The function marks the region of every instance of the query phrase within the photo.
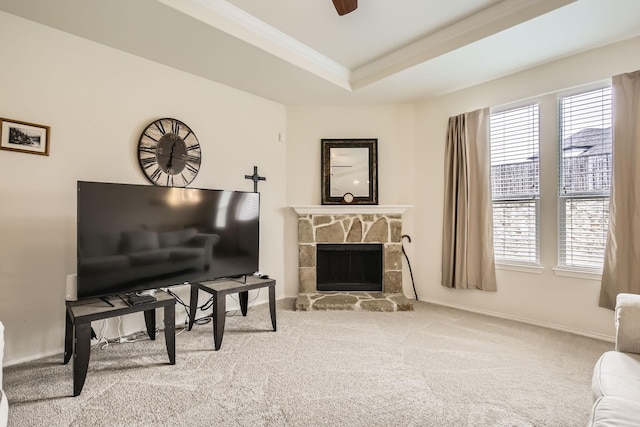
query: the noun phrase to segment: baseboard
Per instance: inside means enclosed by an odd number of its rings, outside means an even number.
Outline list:
[[[45,352],[20,358],[7,361],[3,363],[3,367],[7,367],[33,361],[47,357],[53,356],[59,354],[60,356],[60,364],[64,363],[63,362],[63,354],[64,350],[56,349],[58,350],[52,350]]]
[[[615,343],[615,337],[603,334],[599,334],[591,332],[567,327],[547,322],[542,322],[530,319],[482,309],[435,300],[431,300],[419,299],[420,301],[448,307],[470,312],[476,313],[518,322],[551,329],[574,334],[604,341]]]

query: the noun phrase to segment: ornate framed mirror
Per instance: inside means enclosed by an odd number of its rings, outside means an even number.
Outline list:
[[[377,139],[321,139],[321,184],[322,204],[367,204],[374,205],[378,204],[377,151]]]

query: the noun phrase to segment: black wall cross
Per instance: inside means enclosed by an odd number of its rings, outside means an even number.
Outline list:
[[[249,179],[253,180],[254,184],[254,192],[258,192],[258,188],[257,190],[259,180],[260,181],[266,181],[266,177],[263,177],[258,174],[258,167],[254,165],[254,170],[253,175],[245,175],[245,179]]]

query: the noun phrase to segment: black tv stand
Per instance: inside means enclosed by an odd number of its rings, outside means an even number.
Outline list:
[[[219,350],[223,338],[226,313],[226,295],[238,293],[241,310],[243,316],[247,316],[248,304],[248,291],[251,290],[265,287],[269,287],[269,302],[270,314],[273,330],[277,330],[276,319],[275,280],[271,279],[265,279],[253,276],[249,277],[245,276],[245,283],[230,279],[223,279],[215,281],[202,283],[192,282],[189,309],[189,321],[188,330],[192,329],[194,322],[197,309],[198,295],[199,291],[207,292],[213,296],[212,316],[213,320],[214,350]]]
[[[91,322],[95,321],[143,311],[147,332],[151,340],[155,340],[156,334],[156,322],[155,309],[164,307],[164,330],[165,342],[170,364],[175,366],[175,307],[176,299],[167,293],[159,291],[156,295],[156,300],[135,305],[131,305],[121,297],[112,302],[102,298],[90,298],[66,302],[65,345],[63,364],[67,364],[73,356],[73,396],[77,396],[81,393],[87,374],[90,352]],[[105,301],[109,303],[110,308],[104,305]]]

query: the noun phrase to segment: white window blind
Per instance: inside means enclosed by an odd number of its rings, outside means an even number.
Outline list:
[[[559,101],[559,190],[559,266],[571,268],[602,269],[608,223],[609,199],[612,164],[612,135],[611,86],[562,97]]]
[[[496,262],[519,264],[539,264],[539,256],[539,110],[538,103],[527,105],[498,112],[492,113],[490,121],[491,153],[491,175],[493,206],[494,246]]]

